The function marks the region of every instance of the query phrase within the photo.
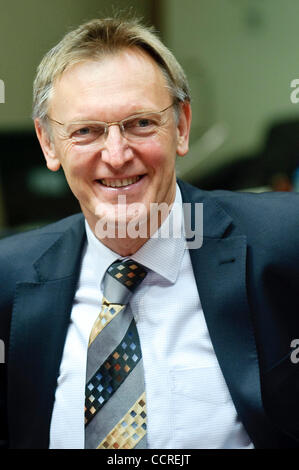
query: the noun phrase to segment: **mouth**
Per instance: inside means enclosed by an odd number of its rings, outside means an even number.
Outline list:
[[[144,176],[145,175],[140,175],[128,178],[116,179],[117,178],[112,179],[106,178],[108,179],[100,179],[98,180],[100,184],[106,187],[117,188],[121,188],[129,186],[134,184],[141,180]]]

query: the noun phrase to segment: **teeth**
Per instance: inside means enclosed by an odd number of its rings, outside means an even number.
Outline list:
[[[110,187],[121,187],[126,186],[132,184],[136,182],[140,179],[140,176],[135,176],[137,177],[122,179],[108,180],[104,179],[100,180],[103,185]]]

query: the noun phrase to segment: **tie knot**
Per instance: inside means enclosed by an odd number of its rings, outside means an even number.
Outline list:
[[[134,261],[130,259],[120,261],[119,260],[115,262],[108,268],[107,273],[129,289],[132,293],[136,288],[142,281],[145,277],[147,273],[144,267]]]
[[[147,275],[146,269],[141,265],[130,259],[126,259],[124,260],[118,260],[110,265],[106,272],[104,280],[104,295],[110,303],[127,304],[130,297],[134,291]]]

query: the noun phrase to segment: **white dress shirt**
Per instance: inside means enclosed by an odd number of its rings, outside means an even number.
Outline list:
[[[132,309],[140,337],[145,375],[147,403],[147,430],[148,448],[164,449],[221,448],[253,448],[252,443],[238,417],[211,343],[194,278],[189,252],[182,237],[151,238],[131,258],[147,267],[148,274],[133,296],[128,307]],[[86,223],[87,242],[83,253],[81,271],[75,296],[60,369],[50,430],[50,448],[84,448],[84,422],[85,376],[88,339],[93,324],[99,313],[102,295],[102,281],[106,268],[120,256],[100,243]],[[182,203],[180,191],[177,185],[175,207],[181,208]]]

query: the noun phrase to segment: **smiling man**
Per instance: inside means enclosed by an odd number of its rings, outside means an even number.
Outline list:
[[[160,67],[146,52],[136,46],[128,47],[119,45],[114,51],[103,57],[104,51],[100,50],[102,58],[96,57],[71,65],[56,79],[46,117],[53,127],[51,140],[47,130],[39,119],[35,120],[37,133],[46,158],[48,168],[54,172],[62,166],[71,189],[79,201],[84,215],[91,229],[95,232],[97,222],[104,216],[117,224],[119,197],[124,196],[126,202],[121,209],[126,213],[126,222],[130,222],[130,205],[137,203],[144,207],[143,217],[150,215],[151,204],[165,203],[170,207],[174,201],[176,191],[175,156],[187,154],[191,115],[189,99],[181,102],[169,90],[167,80]],[[102,242],[121,255],[129,255],[137,251],[150,235],[150,231],[147,237],[119,239],[106,237]],[[99,118],[104,124],[98,124]],[[176,119],[174,107],[177,113]]]
[[[0,384],[0,442],[2,447],[21,448],[173,449],[180,448],[258,448],[299,447],[297,392],[298,368],[290,359],[292,340],[299,338],[298,299],[299,266],[298,195],[273,193],[257,195],[224,191],[203,191],[176,179],[175,160],[187,153],[191,119],[190,94],[185,74],[173,55],[150,29],[135,21],[108,18],[90,21],[67,34],[42,60],[35,79],[33,116],[37,135],[49,170],[57,171],[61,166],[71,189],[83,211],[49,226],[0,241],[0,337],[6,348]],[[203,231],[203,244],[199,247],[186,244],[189,223],[196,233]],[[203,228],[195,216],[198,205],[203,206]],[[190,221],[183,210],[186,205],[192,209]],[[180,228],[175,234],[169,227]]]

